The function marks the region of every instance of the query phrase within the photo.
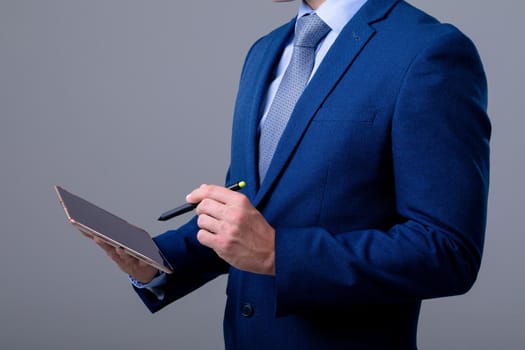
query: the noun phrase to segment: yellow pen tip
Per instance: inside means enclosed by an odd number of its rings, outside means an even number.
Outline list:
[[[246,183],[245,181],[240,181],[238,184],[239,187],[241,188],[245,187]]]

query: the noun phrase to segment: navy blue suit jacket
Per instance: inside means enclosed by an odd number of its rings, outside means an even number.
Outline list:
[[[241,77],[234,115],[230,165],[227,182],[244,179],[248,185],[242,190],[276,230],[276,277],[270,277],[244,272],[231,267],[197,241],[195,219],[181,228],[159,236],[154,239],[176,271],[168,277],[165,297],[161,302],[146,290],[137,291],[151,311],[156,311],[221,274],[228,273],[227,300],[224,323],[226,349],[415,349],[417,322],[421,299],[463,294],[473,285],[480,265],[485,228],[489,170],[489,140],[491,127],[486,114],[487,93],[485,75],[475,47],[457,28],[441,23],[400,0],[369,0],[346,26],[330,50],[296,106],[263,183],[257,186],[257,128],[261,114],[261,104],[283,49],[295,26],[293,21],[277,29],[254,44],[247,56]]]

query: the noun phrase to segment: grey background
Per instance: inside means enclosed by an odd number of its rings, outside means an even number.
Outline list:
[[[298,3],[275,4],[267,0],[252,1],[84,0],[0,0],[0,349],[113,349],[169,348],[174,349],[222,349],[222,317],[225,282],[224,276],[157,314],[151,316],[129,287],[126,277],[99,250],[67,224],[52,187],[57,183],[116,213],[156,235],[189,219],[189,215],[164,224],[154,221],[159,213],[180,203],[186,193],[201,183],[222,183],[228,161],[231,118],[239,73],[246,50],[255,39],[294,15]],[[444,21],[454,23],[475,41],[485,64],[490,86],[490,114],[493,122],[492,171],[488,227],[483,265],[476,286],[464,296],[426,301],[422,311],[418,344],[421,349],[523,349],[525,342],[524,272],[522,246],[525,241],[522,223],[525,174],[522,107],[525,52],[523,46],[523,3],[506,0],[495,2],[413,0],[415,4]]]

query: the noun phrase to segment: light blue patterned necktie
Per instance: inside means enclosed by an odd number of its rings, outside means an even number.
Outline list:
[[[291,59],[280,84],[265,120],[262,124],[260,129],[259,148],[259,183],[262,183],[281,137],[296,104],[307,84],[314,65],[315,53],[316,48],[321,39],[325,37],[331,28],[325,23],[315,14],[302,16],[297,21],[293,52]]]

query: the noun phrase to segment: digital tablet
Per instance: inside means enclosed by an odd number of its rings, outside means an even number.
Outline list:
[[[151,237],[145,230],[129,223],[117,216],[58,186],[54,186],[61,204],[64,209],[69,222],[85,234],[98,237],[114,247],[121,247],[130,255],[145,262],[166,273],[172,273],[172,269]]]

